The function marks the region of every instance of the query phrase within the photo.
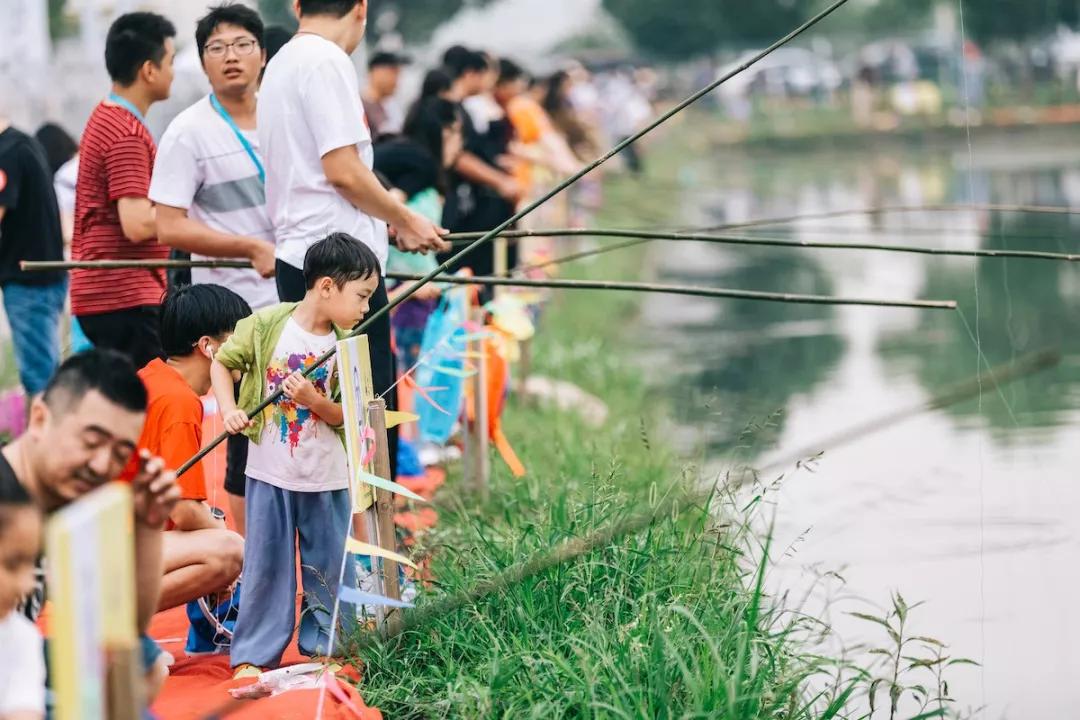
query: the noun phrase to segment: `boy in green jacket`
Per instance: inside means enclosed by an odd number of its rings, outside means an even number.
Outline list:
[[[228,432],[250,437],[245,502],[247,523],[241,604],[229,658],[238,678],[256,675],[262,668],[277,666],[295,628],[295,550],[298,537],[305,605],[297,641],[301,653],[310,656],[334,655],[336,648],[330,648],[330,625],[352,512],[335,357],[306,378],[301,374],[363,319],[380,278],[378,259],[367,246],[345,233],[334,233],[308,248],[303,271],[307,288],[304,300],[265,308],[238,323],[235,332],[216,354],[211,371],[213,388]],[[280,387],[285,395],[250,421],[242,408],[254,407]],[[239,408],[233,398],[233,371],[242,373]],[[354,563],[345,563],[344,584],[355,586]],[[349,612],[340,613],[347,637],[356,620]]]

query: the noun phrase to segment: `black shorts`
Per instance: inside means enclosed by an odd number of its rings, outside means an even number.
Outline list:
[[[115,350],[129,357],[137,369],[141,369],[153,359],[163,357],[159,326],[159,306],[140,306],[112,312],[78,316],[79,323],[84,333],[95,347]]]
[[[227,441],[226,452],[227,461],[224,482],[224,488],[230,495],[245,497],[246,479],[246,469],[249,443],[249,439],[244,434],[230,435]]]

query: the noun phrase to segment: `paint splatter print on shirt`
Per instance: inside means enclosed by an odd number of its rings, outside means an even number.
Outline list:
[[[337,431],[309,408],[283,397],[263,410],[265,423],[259,440],[250,445],[246,471],[249,477],[290,491],[313,492],[347,489],[349,479],[346,452]],[[290,374],[313,366],[316,360],[334,347],[336,340],[334,332],[323,335],[309,333],[291,317],[286,323],[267,364],[264,379],[267,392],[275,392]],[[332,357],[326,364],[313,372],[309,379],[321,394],[333,398],[336,391],[336,358]]]
[[[299,405],[287,397],[283,395],[272,407],[271,422],[277,431],[278,441],[289,446],[290,453],[295,450],[305,427],[310,428],[310,435],[318,435],[318,415],[308,408]],[[314,364],[318,357],[313,353],[294,353],[284,357],[274,359],[268,367],[266,377],[268,393],[274,392],[288,376],[297,371],[302,371]],[[329,365],[322,365],[309,378],[317,390],[326,397],[328,392],[327,381],[329,374]]]

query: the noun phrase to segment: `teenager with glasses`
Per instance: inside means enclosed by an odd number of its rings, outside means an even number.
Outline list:
[[[255,269],[191,269],[192,284],[218,284],[240,295],[254,310],[278,303],[275,280],[274,234],[266,206],[264,162],[256,129],[256,96],[265,59],[263,22],[255,11],[240,4],[224,4],[213,8],[197,22],[195,37],[201,60],[212,91],[174,118],[162,137],[149,193],[157,208],[157,230],[160,241],[197,259],[216,258],[249,259]],[[225,488],[229,495],[230,511],[242,533],[244,528],[243,502],[247,443],[240,437],[229,442]]]

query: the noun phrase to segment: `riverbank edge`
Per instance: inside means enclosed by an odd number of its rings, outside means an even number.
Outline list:
[[[722,523],[704,501],[571,562],[548,570],[359,655],[365,666],[364,697],[391,717],[624,716],[674,717],[719,712],[729,718],[759,718],[785,707],[792,717],[813,717],[803,695],[806,680],[833,662],[814,656],[796,637],[798,631],[762,594],[759,538],[749,529],[752,509],[734,509],[729,523]],[[673,487],[700,482],[695,470],[676,457],[664,437],[671,408],[647,389],[642,368],[633,360],[635,319],[643,302],[663,302],[662,296],[562,292],[547,303],[533,350],[533,372],[573,383],[604,400],[610,413],[606,425],[595,429],[576,414],[511,399],[505,418],[506,432],[530,472],[527,478],[516,481],[495,458],[490,497],[485,501],[465,493],[459,467],[451,468],[445,490],[435,499],[440,523],[423,544],[435,550],[433,598],[464,591],[567,540],[582,538],[656,506]],[[700,150],[700,139],[679,134],[653,144],[648,178],[615,177],[604,183],[605,202],[595,222],[625,226],[675,217],[679,208],[657,205],[648,181],[675,179],[681,157]],[[563,277],[633,280],[648,276],[647,251],[641,246],[564,267]],[[833,713],[851,696],[835,686]],[[552,253],[556,256],[575,251],[567,246]]]
[[[842,149],[846,151],[909,147],[915,145],[936,147],[966,141],[969,128],[961,124],[912,124],[898,128],[887,130],[856,129],[810,134],[772,134],[733,139],[715,131],[710,134],[711,145],[724,151],[740,150],[781,154],[808,154],[825,150]],[[1057,139],[1075,140],[1080,130],[1080,122],[1070,116],[1069,120],[1058,122],[1021,121],[1005,124],[973,123],[969,132],[980,142],[1008,142],[1017,137],[1025,137],[1037,134],[1051,142]]]

